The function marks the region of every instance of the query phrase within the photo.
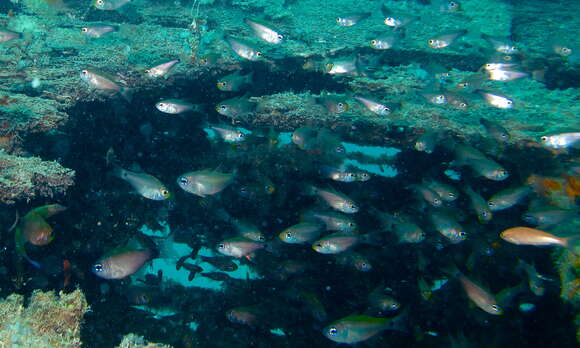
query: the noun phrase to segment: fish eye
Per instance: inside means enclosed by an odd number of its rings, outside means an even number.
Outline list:
[[[165,107],[165,103],[159,102],[161,103],[156,104],[159,105],[157,106],[162,108]]]
[[[352,222],[348,222],[347,224],[349,227],[353,227],[356,225]]]
[[[262,52],[261,51],[257,51],[256,54],[256,56],[261,57],[262,56]]]
[[[392,303],[390,307],[394,310],[399,308],[399,304],[397,303]]]
[[[283,35],[279,34],[278,33],[277,37],[280,41],[281,40],[285,37]]]
[[[188,179],[186,177],[182,177],[180,178],[179,179],[179,183],[184,185],[188,183]]]
[[[87,75],[88,74],[88,70],[83,70],[80,72],[84,75]]]
[[[448,195],[450,198],[455,198],[456,197],[455,193],[451,192],[449,192]]]
[[[371,42],[371,45],[375,46],[373,45],[377,45],[378,41],[376,40],[371,40],[370,44]]]
[[[510,100],[508,100],[505,102],[509,105],[513,104],[514,103]]]
[[[463,237],[464,235],[465,237],[466,233],[467,232],[461,231],[457,234],[459,234],[459,236]]]
[[[337,23],[339,23],[343,20],[339,17],[337,17],[336,20]]]
[[[567,55],[571,53],[571,49],[567,47],[562,47],[560,51],[562,52],[560,53]]]
[[[220,105],[219,108],[224,111],[228,108],[227,107],[226,105]]]
[[[501,138],[506,139],[508,138],[508,135],[504,133],[503,132],[500,136]]]
[[[104,0],[96,0],[96,4],[99,5],[103,5],[104,4]]]
[[[239,133],[238,136],[240,138],[244,138],[245,136],[245,134],[243,133]]]
[[[292,233],[291,232],[287,232],[286,234],[286,238],[288,239],[292,238]]]
[[[431,39],[427,41],[429,42],[428,43],[432,45],[433,44],[435,43],[435,40]]]
[[[541,139],[542,141],[546,142],[548,139],[548,137],[546,136],[542,136]]]
[[[441,200],[437,198],[436,197],[433,201],[433,203],[437,205],[441,204]]]
[[[81,32],[88,32],[88,28],[84,27],[82,29],[81,27]]]
[[[463,108],[467,107],[467,104],[463,102],[459,104],[460,109],[461,108]]]
[[[257,237],[257,239],[262,242],[265,241],[265,237],[261,235]]]
[[[224,249],[225,248],[225,244],[221,243],[219,244],[218,245],[218,249]]]
[[[458,6],[458,4],[452,1],[448,3],[449,7],[454,8]]]
[[[167,196],[169,193],[169,191],[165,189],[163,189],[162,188],[161,193],[163,196]]]
[[[97,272],[101,272],[103,271],[103,267],[102,264],[95,264],[93,267],[93,271]]]
[[[491,308],[492,309],[497,312],[500,312],[501,310],[501,308],[496,304],[494,304],[490,306]]]
[[[487,217],[488,215],[489,214],[485,211],[482,211],[481,214],[482,217]]]
[[[334,336],[338,333],[338,332],[337,328],[333,327],[330,327],[328,331],[329,335]]]

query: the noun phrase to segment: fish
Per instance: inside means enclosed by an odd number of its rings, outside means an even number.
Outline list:
[[[256,48],[253,44],[246,40],[229,36],[226,36],[224,39],[229,46],[236,55],[247,60],[254,61],[258,61],[264,58],[262,52]]]
[[[233,92],[241,90],[243,86],[251,84],[253,76],[253,72],[248,73],[243,76],[240,71],[236,71],[236,72],[229,74],[218,80],[216,85],[218,89],[222,91]]]
[[[372,265],[368,259],[364,256],[358,253],[351,251],[345,253],[341,253],[336,256],[336,263],[340,265],[347,266],[351,267],[360,272],[368,272],[372,270]]]
[[[469,108],[470,104],[468,99],[463,93],[459,93],[447,91],[444,94],[448,105],[449,105],[456,109],[462,110],[466,110]]]
[[[395,222],[393,225],[393,231],[396,235],[400,243],[410,243],[414,244],[416,243],[420,243],[426,239],[426,233],[418,225],[410,221],[403,221],[399,222]]]
[[[266,245],[263,243],[257,242],[247,238],[243,237],[235,237],[224,240],[217,244],[216,249],[218,252],[224,255],[233,257],[238,258],[246,257],[258,250],[265,248]]]
[[[167,77],[168,75],[180,61],[180,59],[174,59],[169,61],[168,61],[155,66],[145,70],[145,74],[150,78],[154,78]]]
[[[487,313],[494,315],[503,315],[503,310],[496,300],[494,296],[488,291],[467,277],[457,270],[455,275],[461,283],[463,289],[468,297],[477,307],[481,309]]]
[[[298,224],[291,226],[283,230],[278,236],[281,241],[290,244],[304,244],[314,240],[319,237],[322,231],[323,227],[320,223],[312,222],[303,222]]]
[[[511,55],[519,53],[519,49],[512,41],[512,40],[506,37],[499,37],[487,35],[482,33],[481,37],[491,45],[495,51],[504,54]]]
[[[15,240],[15,247],[18,254],[23,257],[33,265],[38,268],[42,268],[40,264],[29,257],[26,251],[25,244],[28,243],[38,246],[46,246],[54,240],[53,229],[48,222],[45,220],[67,209],[65,206],[58,204],[49,204],[32,209],[32,210],[19,220],[17,219],[13,226],[15,232],[14,236]]]
[[[131,89],[120,85],[118,81],[112,76],[107,73],[95,68],[87,68],[80,71],[80,78],[92,88],[99,90],[110,91],[118,93],[126,99],[129,99]]]
[[[510,109],[514,107],[514,101],[508,97],[500,93],[491,91],[482,90],[478,90],[478,92],[484,99],[488,105],[498,108],[503,109]]]
[[[503,181],[509,177],[509,172],[496,162],[488,158],[470,162],[469,166],[472,168],[476,175],[482,176],[490,180],[497,181]]]
[[[267,22],[259,19],[251,19],[247,18],[243,20],[252,30],[257,37],[266,42],[272,44],[280,44],[284,39],[284,37],[274,26]]]
[[[256,104],[250,101],[246,96],[232,98],[224,101],[223,101],[216,106],[216,111],[220,114],[227,117],[234,119],[239,119],[237,118],[246,119],[249,115],[253,114],[256,108]]]
[[[238,268],[237,264],[230,259],[229,258],[221,257],[214,257],[200,256],[202,261],[210,264],[221,271],[226,272],[232,272],[238,269]]]
[[[428,203],[435,207],[440,207],[443,203],[443,201],[437,192],[433,190],[429,187],[425,185],[418,184],[409,186],[409,188],[413,190],[420,198],[424,200]]]
[[[8,42],[13,40],[22,38],[23,37],[21,33],[16,32],[6,29],[0,29],[0,42]]]
[[[205,272],[200,274],[202,275],[200,276],[211,279],[215,281],[227,281],[233,278],[228,275],[228,274],[220,272]]]
[[[97,25],[93,26],[87,27],[82,27],[81,29],[81,33],[82,33],[86,36],[92,38],[99,38],[109,33],[118,31],[118,28],[116,26],[106,25]]]
[[[223,173],[212,170],[203,170],[199,171],[194,171],[183,174],[178,177],[177,182],[178,186],[185,191],[193,194],[202,198],[207,196],[216,194],[222,191],[231,184],[233,183],[235,175],[234,173]]]
[[[419,17],[407,14],[401,13],[395,13],[386,7],[384,3],[381,6],[381,12],[385,18],[383,21],[384,24],[390,27],[397,29],[401,28],[407,25],[420,19]]]
[[[467,30],[462,30],[454,31],[441,34],[430,39],[427,42],[430,47],[436,49],[440,49],[448,47],[461,37],[467,34]]]
[[[521,227],[513,227],[505,230],[500,233],[500,237],[507,242],[518,245],[541,246],[559,246],[568,248],[578,254],[578,248],[580,245],[580,236],[576,235],[569,237],[559,237],[545,231],[533,228],[519,226]]]
[[[165,99],[167,100],[162,100],[156,103],[155,107],[160,111],[167,114],[172,114],[174,115],[197,110],[197,106],[183,100],[177,99]]]
[[[471,206],[475,212],[478,218],[481,223],[486,223],[490,221],[493,217],[492,212],[484,198],[479,194],[474,191],[471,187],[465,186],[463,190],[465,192],[469,199]]]
[[[325,95],[315,99],[317,103],[323,105],[327,110],[329,112],[333,114],[340,114],[345,112],[349,110],[350,106],[345,100],[344,97],[336,96]]]
[[[484,118],[480,118],[480,123],[485,129],[488,135],[489,135],[494,139],[500,142],[506,142],[510,140],[511,136],[508,130],[498,123]]]
[[[257,304],[252,306],[236,307],[226,311],[226,317],[230,322],[245,325],[252,327],[256,325],[260,316],[260,311]]]
[[[125,247],[115,249],[101,257],[92,267],[93,274],[105,279],[123,279],[137,272],[145,263],[154,258],[154,254],[151,250],[145,249],[136,249]]]
[[[424,152],[428,154],[432,154],[438,142],[443,138],[444,132],[436,130],[431,130],[433,131],[428,131],[421,135],[415,142],[414,147],[417,151]]]
[[[161,181],[152,175],[145,173],[138,173],[124,169],[117,165],[114,165],[113,171],[113,175],[129,183],[138,194],[147,199],[160,201],[161,200],[165,200],[171,197],[171,193]]]
[[[444,0],[440,1],[437,1],[433,3],[438,7],[440,13],[453,13],[457,12],[461,10],[461,5],[458,1],[454,0]]]
[[[353,344],[365,341],[390,327],[391,318],[374,317],[365,315],[351,315],[331,323],[322,330],[324,336],[333,341],[339,343]]]
[[[200,65],[204,67],[208,67],[212,66],[216,64],[220,61],[221,57],[222,56],[218,54],[213,52],[209,52],[199,57],[198,61]]]
[[[456,200],[459,196],[459,192],[452,186],[445,183],[440,182],[432,180],[430,181],[424,180],[424,185],[430,189],[436,192],[441,200],[445,202],[452,202]]]
[[[508,209],[521,202],[532,190],[529,186],[520,186],[522,187],[509,188],[501,191],[495,194],[488,200],[487,204],[492,212]]]
[[[442,105],[447,104],[448,101],[446,96],[445,93],[441,93],[438,91],[423,91],[418,93],[429,102],[432,104],[437,105]]]
[[[391,113],[391,109],[386,105],[376,101],[358,96],[354,96],[354,100],[355,99],[360,102],[364,105],[366,109],[380,116],[386,116],[390,114]]]
[[[346,215],[337,212],[329,211],[324,211],[310,210],[302,214],[301,218],[305,221],[319,221],[323,223],[328,231],[338,231],[347,233],[349,232],[353,232],[357,230],[357,224],[353,219]]]
[[[570,132],[566,133],[563,133],[551,135],[545,135],[540,138],[542,144],[548,147],[555,149],[566,149],[575,146],[580,140],[580,132]]]
[[[327,63],[324,64],[324,72],[331,75],[360,75],[360,67],[358,58],[354,56],[350,57],[330,59]]]
[[[550,49],[556,54],[562,57],[567,57],[571,56],[574,51],[568,44],[562,42],[556,41],[554,41],[550,43]]]
[[[324,177],[329,178],[335,181],[344,182],[353,182],[357,181],[357,176],[355,172],[349,171],[345,171],[344,169],[336,168],[325,165],[321,166],[320,172]]]
[[[383,50],[392,49],[398,41],[400,37],[400,35],[395,33],[390,33],[388,34],[384,34],[373,39],[369,42],[370,46],[374,49],[379,50]]]
[[[391,296],[392,289],[386,287],[382,284],[371,291],[367,297],[369,304],[375,309],[379,310],[381,314],[386,313],[393,312],[399,310],[401,306],[401,303]]]
[[[92,5],[96,8],[100,10],[116,10],[120,8],[133,1],[134,0],[93,0]]]
[[[316,241],[312,244],[312,248],[317,252],[323,254],[337,254],[348,250],[352,248],[360,242],[363,237],[359,235],[350,234],[342,232],[337,232],[326,236]]]
[[[527,73],[515,70],[512,68],[499,68],[491,69],[490,66],[493,65],[497,65],[497,62],[492,64],[486,64],[485,69],[487,73],[487,79],[495,81],[512,81],[523,78],[527,77],[530,75]],[[508,65],[507,63],[502,65]]]
[[[306,126],[295,129],[291,136],[291,139],[293,143],[303,150],[309,150],[313,149],[316,144],[316,139],[318,135],[318,130],[308,126]]]
[[[240,142],[246,139],[246,135],[241,131],[236,128],[225,125],[213,126],[208,127],[218,133],[222,139],[226,142],[235,143]]]
[[[556,225],[577,215],[577,213],[571,210],[559,209],[548,208],[544,209],[532,210],[527,212],[523,214],[522,219],[526,222],[533,225],[538,226],[548,227]]]
[[[330,206],[334,209],[347,214],[353,214],[359,212],[359,207],[354,201],[344,194],[334,190],[330,189],[323,189],[312,186],[311,188],[312,192],[318,196]]]
[[[371,16],[371,12],[365,12],[363,13],[353,13],[342,16],[337,17],[336,20],[337,24],[340,26],[348,27],[353,26],[357,24],[361,21]]]
[[[528,279],[528,286],[530,290],[534,295],[539,296],[544,296],[546,289],[544,282],[546,278],[539,274],[534,266],[523,261],[523,260],[519,259],[516,267],[522,270],[527,275]]]
[[[463,241],[467,238],[467,234],[462,227],[453,216],[444,212],[440,211],[433,210],[429,215],[430,220],[437,231],[449,241],[454,244],[459,243]]]

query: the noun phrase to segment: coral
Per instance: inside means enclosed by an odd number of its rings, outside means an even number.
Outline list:
[[[122,342],[116,348],[170,348],[173,346],[163,344],[153,343],[147,342],[144,337],[133,334],[129,334],[124,336]]]
[[[32,294],[27,307],[24,306],[24,296],[16,294],[10,295],[4,300],[0,302],[0,340],[5,348],[27,347],[44,348],[53,348],[62,347],[72,348],[81,346],[80,337],[80,330],[84,314],[90,309],[81,290],[76,290],[68,295],[60,292],[58,296],[53,292],[43,292],[37,290]]]
[[[62,167],[59,163],[51,161],[44,161],[37,157],[20,157],[7,154],[2,151],[0,154],[0,167],[1,171],[0,182],[0,200],[4,203],[11,204],[20,199],[31,199],[39,196],[44,197],[52,197],[59,194],[63,194],[69,187],[73,185],[75,172],[72,170]]]

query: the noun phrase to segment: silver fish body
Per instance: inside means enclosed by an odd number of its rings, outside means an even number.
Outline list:
[[[580,132],[570,132],[568,133],[563,133],[559,134],[542,136],[541,139],[542,142],[545,146],[556,149],[563,149],[571,147],[575,145],[580,139]]]
[[[169,99],[167,100],[163,100],[155,104],[155,107],[160,111],[164,113],[171,114],[180,114],[185,112],[194,110],[194,105],[185,101],[177,99]]]
[[[117,29],[115,26],[105,25],[97,25],[95,26],[85,27],[81,28],[81,33],[82,33],[86,36],[92,38],[99,38],[109,33],[117,31]]]
[[[274,28],[271,24],[261,20],[255,19],[250,19],[246,18],[244,21],[253,31],[255,35],[265,42],[272,44],[279,44],[283,41],[284,37],[278,30]]]
[[[249,42],[245,40],[232,37],[228,36],[225,40],[233,51],[240,57],[252,61],[257,61],[263,58],[262,52],[257,49],[254,45]]]
[[[153,67],[146,70],[145,71],[148,77],[153,78],[165,77],[174,67],[174,66],[180,62],[180,60],[179,59],[175,59],[158,65]]]
[[[234,173],[222,173],[215,171],[203,170],[201,171],[195,171],[186,173],[180,176],[177,180],[178,186],[185,191],[191,193],[200,197],[204,197],[208,195],[213,195],[219,193],[232,183],[234,179]]]

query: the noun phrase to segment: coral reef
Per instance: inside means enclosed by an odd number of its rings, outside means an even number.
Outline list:
[[[76,290],[68,295],[62,292],[57,296],[54,292],[43,292],[38,290],[32,293],[27,306],[24,305],[25,301],[24,296],[16,294],[11,295],[0,302],[0,341],[5,348],[28,347],[44,348],[73,347],[81,347],[80,330],[84,314],[90,309],[81,290]]]

